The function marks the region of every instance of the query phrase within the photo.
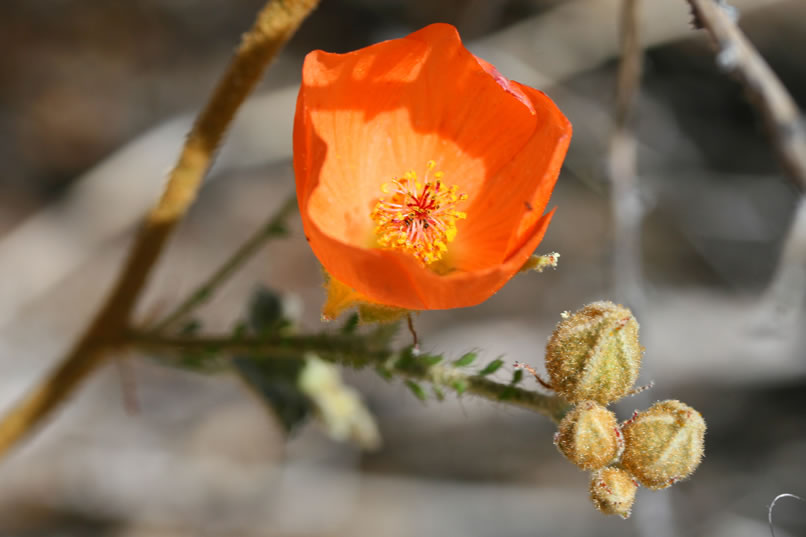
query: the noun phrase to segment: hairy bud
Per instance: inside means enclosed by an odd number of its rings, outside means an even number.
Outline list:
[[[619,468],[609,467],[593,473],[590,489],[591,498],[597,510],[605,514],[614,514],[626,519],[630,516],[631,509],[635,499],[637,484],[627,472]]]
[[[647,410],[636,414],[622,426],[625,446],[621,464],[643,485],[651,489],[663,489],[690,475],[700,463],[704,449],[705,422],[699,412],[677,400],[668,400],[657,403]]]
[[[617,400],[629,393],[638,376],[642,353],[638,335],[638,323],[628,308],[607,301],[600,301],[588,305],[573,314],[564,314],[564,318],[557,326],[546,348],[546,368],[551,380],[552,388],[568,401],[574,403],[586,400],[592,400],[605,405]]]
[[[585,470],[596,470],[604,467],[616,458],[623,447],[623,443],[616,416],[611,412],[593,401],[585,401],[580,403],[563,418],[559,425],[559,429],[554,438],[555,445],[572,463]]]

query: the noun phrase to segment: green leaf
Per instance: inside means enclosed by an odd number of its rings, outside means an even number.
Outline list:
[[[413,371],[417,369],[419,364],[417,360],[412,351],[413,349],[412,347],[408,347],[401,352],[400,357],[396,360],[394,364],[394,368],[403,371]]]
[[[485,376],[494,373],[502,366],[504,362],[500,359],[495,359],[486,365],[478,374],[481,376]]]
[[[393,378],[393,374],[392,373],[389,369],[384,366],[379,365],[375,369],[378,375],[380,376],[384,379],[388,381],[392,379]]]
[[[429,367],[439,364],[443,358],[441,355],[424,355],[419,358],[420,362]]]
[[[427,400],[427,396],[421,386],[415,382],[409,379],[405,380],[405,384],[418,399],[424,402]]]
[[[259,335],[273,332],[283,325],[283,306],[281,296],[276,292],[270,289],[263,287],[259,287],[251,296],[248,308],[248,316],[249,324],[253,331]]]
[[[233,370],[240,376],[247,386],[251,388],[275,414],[287,432],[291,432],[299,425],[305,421],[311,411],[311,403],[307,396],[303,394],[297,385],[299,375],[304,365],[304,361],[280,358],[268,360],[257,359],[250,357],[234,357],[231,362]]]
[[[359,323],[359,315],[353,311],[348,317],[342,326],[341,331],[344,334],[349,335],[355,333],[358,327]]]
[[[436,386],[432,386],[432,389],[435,396],[439,401],[443,401],[445,396],[443,392],[440,388]]]
[[[522,369],[518,369],[513,372],[513,377],[510,384],[515,385],[519,383],[523,378],[523,371]]]
[[[475,360],[478,354],[474,352],[468,352],[463,355],[458,359],[453,362],[453,365],[457,367],[465,367],[471,365]]]
[[[462,395],[467,389],[467,383],[463,380],[456,380],[451,383],[451,387],[455,390],[458,395]]]

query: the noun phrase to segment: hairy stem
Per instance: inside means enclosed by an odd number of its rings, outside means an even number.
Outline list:
[[[424,381],[462,393],[468,393],[494,401],[521,407],[544,415],[558,423],[570,405],[562,399],[493,380],[486,377],[469,373],[460,368],[430,361],[432,357],[415,355],[408,350],[401,352],[393,352],[384,348],[374,348],[365,337],[358,335],[330,335],[278,336],[236,338],[228,336],[167,336],[151,333],[132,332],[129,336],[130,344],[139,349],[159,356],[180,356],[186,353],[202,351],[225,355],[251,356],[257,359],[304,359],[307,353],[313,352],[325,360],[344,365],[364,367],[375,366],[389,373],[411,379]]]
[[[271,0],[263,8],[251,30],[245,35],[230,64],[206,106],[200,114],[186,141],[177,163],[170,176],[161,199],[148,215],[136,238],[114,287],[83,335],[50,375],[34,388],[0,420],[0,455],[4,454],[35,427],[75,390],[88,375],[104,362],[104,356],[124,342],[129,318],[151,270],[171,233],[194,200],[204,176],[220,143],[238,108],[257,83],[268,64],[316,5],[318,0]]]

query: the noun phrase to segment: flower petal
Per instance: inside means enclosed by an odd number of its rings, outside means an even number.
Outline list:
[[[306,236],[315,254],[331,276],[374,303],[412,310],[454,308],[474,305],[488,298],[520,269],[542,238],[553,213],[542,216],[571,137],[571,124],[544,94],[503,78],[491,65],[477,59],[464,48],[454,27],[437,23],[403,38],[346,54],[310,53],[306,58],[294,125],[294,163],[299,204]],[[375,247],[374,223],[369,215],[382,194],[381,185],[413,169],[421,178],[430,159],[444,175],[443,181],[469,196],[465,207],[457,208],[467,214],[438,269],[427,267],[409,253]]]
[[[456,240],[451,247],[451,261],[458,269],[475,270],[492,266],[501,262],[519,248],[529,237],[528,232],[545,210],[559,174],[573,132],[570,122],[545,94],[516,82],[510,83],[529,98],[537,119],[535,128],[523,149],[495,175],[494,179],[487,182],[473,205],[479,217],[460,222]]]
[[[471,198],[482,188],[487,178],[516,155],[535,128],[535,119],[526,107],[497,83],[462,45],[456,30],[448,25],[436,24],[398,40],[388,41],[351,53],[338,55],[314,51],[305,60],[298,112],[306,117],[296,126],[314,131],[327,149],[313,156],[313,161],[322,161],[317,174],[310,169],[297,179],[305,185],[302,189],[320,226],[336,238],[350,244],[366,246],[371,234],[370,210],[381,193],[382,184],[413,169],[422,175],[427,161],[434,159],[447,184],[455,185]],[[304,135],[295,130],[295,148],[305,148]]]

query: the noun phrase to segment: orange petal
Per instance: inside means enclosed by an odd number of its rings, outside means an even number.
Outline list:
[[[473,198],[489,176],[502,167],[517,154],[535,127],[534,117],[520,101],[501,87],[463,46],[455,29],[438,23],[399,40],[388,41],[351,53],[339,55],[315,51],[306,57],[297,114],[304,116],[303,127],[314,132],[295,134],[295,142],[306,136],[318,136],[326,150],[312,158],[312,167],[299,178],[304,184],[305,203],[311,203],[310,211],[321,227],[340,240],[354,245],[367,246],[372,226],[368,213],[381,194],[380,185],[413,169],[421,174],[428,160],[436,161],[437,169],[444,172],[446,184],[458,185],[460,191]]]
[[[294,128],[294,161],[298,198],[306,236],[323,266],[333,277],[375,303],[413,310],[461,307],[477,304],[492,295],[522,266],[542,238],[552,214],[542,216],[570,139],[571,125],[551,101],[540,92],[507,80],[484,60],[479,61],[463,47],[454,27],[437,23],[405,37],[341,55],[313,52],[306,57]],[[405,252],[375,248],[371,210],[381,194],[380,185],[412,169],[422,175],[428,160],[434,160],[448,185],[457,185],[467,196],[467,220],[460,220],[458,234],[442,264],[449,268],[438,274]]]
[[[528,231],[543,214],[559,174],[570,141],[572,130],[570,122],[546,95],[541,92],[514,82],[509,83],[528,99],[536,116],[536,125],[523,149],[490,179],[485,184],[468,213],[476,216],[460,222],[456,240],[451,246],[450,259],[454,266],[463,270],[476,270],[486,268],[500,263],[516,250],[529,238]]]

